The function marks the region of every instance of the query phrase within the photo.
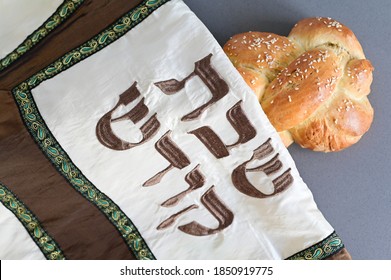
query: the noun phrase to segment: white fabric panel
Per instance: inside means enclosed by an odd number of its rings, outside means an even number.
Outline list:
[[[7,209],[4,205],[0,203],[0,224],[2,225],[0,228],[0,260],[46,260],[43,254],[28,233],[19,220],[15,216],[12,212]]]
[[[292,159],[263,112],[256,98],[229,61],[216,41],[207,29],[181,0],[173,0],[162,6],[144,21],[116,42],[53,78],[44,82],[31,92],[46,123],[60,144],[83,173],[99,189],[115,201],[134,223],[158,259],[276,259],[285,258],[320,241],[332,233],[333,229],[318,210],[310,191],[300,177]],[[114,151],[103,146],[97,139],[95,132],[96,124],[103,115],[114,107],[120,95],[136,81],[150,111],[145,121],[156,112],[161,125],[159,132],[152,140],[141,146],[125,151]],[[285,169],[291,166],[294,183],[289,189],[272,198],[260,199],[249,197],[239,192],[232,184],[231,175],[234,168],[251,158],[253,150],[270,137]],[[174,78],[180,81],[194,70],[194,63],[209,54],[213,54],[212,65],[229,86],[230,93],[204,112],[198,121],[181,122],[180,118],[210,99],[210,93],[200,79],[194,78],[188,82],[184,90],[174,95],[166,96],[153,83]],[[226,111],[239,101],[243,99],[243,109],[259,133],[254,139],[232,150],[230,156],[217,160],[196,137],[186,132],[207,125],[211,126],[226,143],[236,142],[237,135],[226,119]],[[217,194],[234,214],[233,223],[219,234],[201,237],[190,236],[180,231],[176,227],[194,220],[206,226],[215,227],[217,222],[200,202],[201,195],[213,184],[216,188]],[[147,188],[141,186],[145,181],[169,164],[155,149],[153,144],[168,130],[173,130],[172,138],[191,160],[191,165],[181,170],[175,169],[166,175],[160,184]],[[198,164],[207,179],[204,187],[191,193],[178,205],[172,208],[160,207],[162,202],[188,187],[183,177]],[[180,217],[171,228],[160,231],[155,229],[163,220],[193,203],[201,207]],[[135,126],[130,122],[126,124],[114,124],[115,132],[128,140],[138,134]],[[270,187],[271,182],[260,172],[248,176],[252,182],[265,182]]]
[[[48,19],[55,11],[64,0],[0,0],[0,59],[4,57],[10,53],[32,33]]]

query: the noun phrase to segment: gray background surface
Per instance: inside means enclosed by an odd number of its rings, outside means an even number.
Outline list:
[[[350,0],[346,1],[334,0],[272,0],[185,0],[186,4],[190,7],[209,29],[222,46],[233,34],[249,31],[260,31],[271,32],[281,35],[287,35],[295,23],[302,18],[320,16],[330,17],[339,21],[352,29],[362,45],[367,58],[371,61],[375,68],[372,89],[369,99],[375,111],[374,121],[370,129],[358,143],[341,152],[324,154],[300,148],[297,144],[292,145],[289,149],[304,180],[310,188],[321,211],[342,238],[353,259],[391,259],[391,169],[390,165],[391,151],[389,144],[391,136],[391,85],[390,57],[391,45],[391,0]]]

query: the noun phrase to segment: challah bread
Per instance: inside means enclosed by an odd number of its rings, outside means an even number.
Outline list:
[[[293,140],[303,147],[318,151],[328,152],[342,150],[357,142],[369,128],[373,119],[373,109],[370,104],[367,97],[370,91],[373,68],[369,60],[366,60],[361,46],[352,31],[340,23],[332,19],[318,17],[305,19],[298,22],[287,37],[264,32],[249,32],[233,36],[224,47],[225,52],[244,79],[256,94],[267,116],[280,135],[285,145],[289,146]]]

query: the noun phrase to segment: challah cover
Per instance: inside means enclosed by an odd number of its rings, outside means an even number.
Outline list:
[[[205,26],[181,0],[149,0],[143,2],[88,42],[68,53],[15,88],[13,94],[27,129],[42,152],[67,182],[70,190],[83,198],[63,216],[71,215],[74,210],[82,213],[86,205],[93,205],[118,234],[115,238],[126,244],[128,251],[138,259],[320,259],[329,257],[343,248],[343,243],[318,209],[311,192],[300,176],[294,162],[265,115],[255,96],[232,65],[220,46]],[[103,237],[82,247],[89,234],[93,235],[95,226],[81,228],[77,219],[64,223],[59,219],[40,220],[29,207],[28,202],[20,200],[2,183],[0,190],[0,219],[1,225],[0,258],[78,258],[77,250],[87,251],[94,247],[105,246]],[[70,226],[80,234],[67,235],[69,240],[63,243],[61,234],[49,230],[45,223],[55,223],[57,229],[66,231]],[[57,211],[49,201],[40,203],[46,212]],[[107,252],[98,250],[101,257],[118,249],[112,246]],[[87,222],[98,227],[100,223],[89,217]],[[37,192],[33,198],[39,201],[44,194]],[[26,238],[19,234],[24,225]],[[14,236],[19,238],[18,242],[11,242]]]

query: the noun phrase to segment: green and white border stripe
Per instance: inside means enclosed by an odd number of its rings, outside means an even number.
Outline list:
[[[340,237],[334,232],[333,233],[320,242],[294,255],[286,259],[289,260],[322,260],[327,258],[337,253],[345,247]]]
[[[0,60],[0,71],[1,71],[8,67],[31,49],[43,39],[52,31],[73,14],[77,9],[85,0],[65,0],[57,9],[52,16],[47,19],[40,27],[31,34],[13,51]]]
[[[61,260],[65,259],[64,254],[59,246],[53,238],[47,233],[33,213],[25,206],[23,202],[18,199],[4,184],[0,183],[0,201],[5,207],[11,211],[22,224],[47,259],[52,260]]]

